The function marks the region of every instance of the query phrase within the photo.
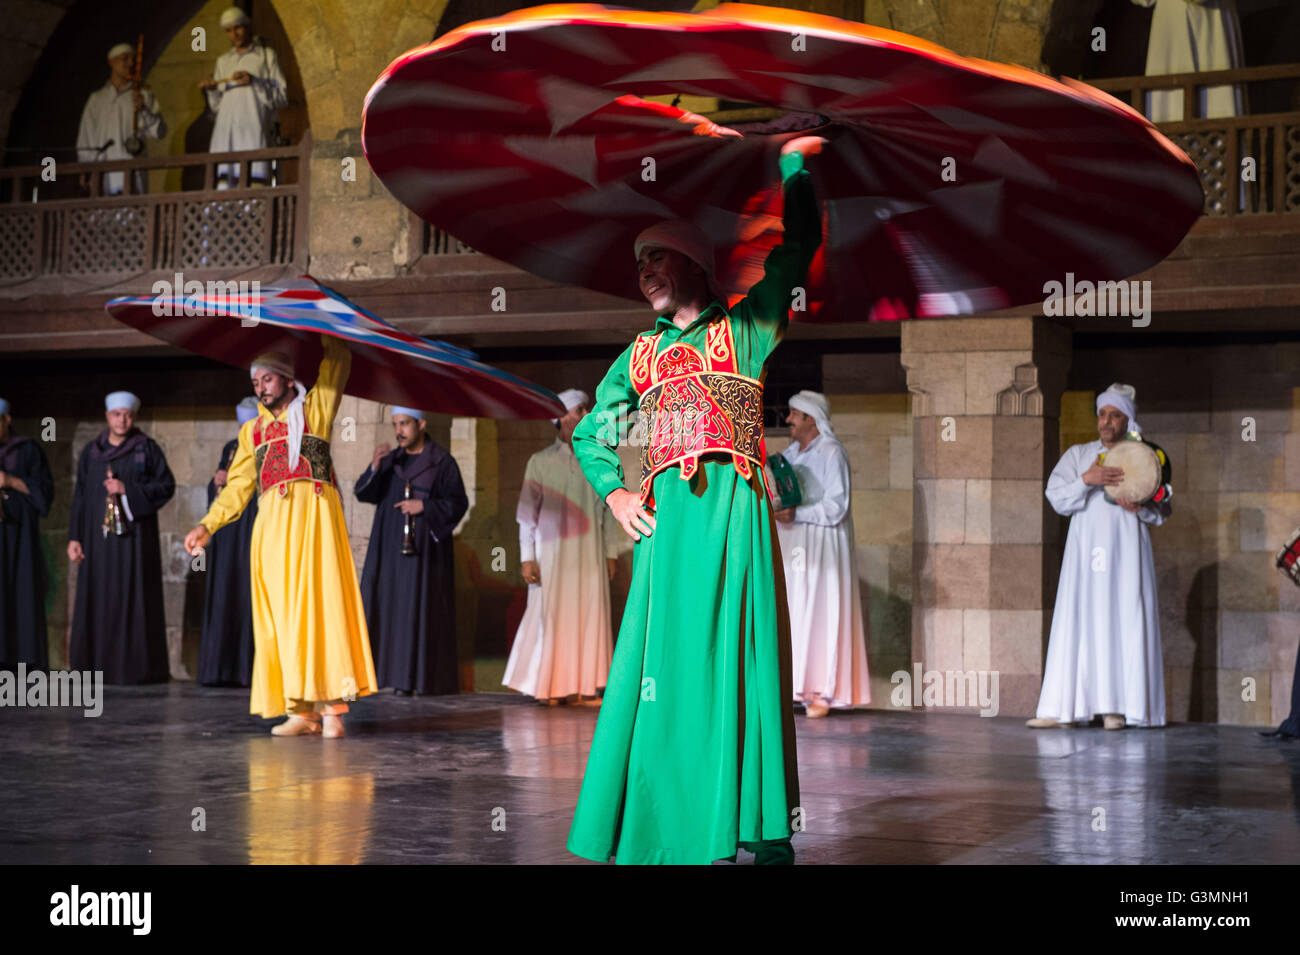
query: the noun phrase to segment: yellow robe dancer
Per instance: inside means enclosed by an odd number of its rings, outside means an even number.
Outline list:
[[[307,392],[294,378],[289,357],[275,352],[255,358],[250,371],[260,406],[258,417],[242,425],[226,485],[201,522],[186,538],[186,549],[194,554],[217,530],[237,519],[256,488],[259,510],[252,533],[250,558],[255,647],[250,712],[268,718],[290,713],[290,719],[272,729],[276,735],[312,734],[342,736],[341,714],[347,710],[347,700],[374,693],[377,684],[358,581],[330,456],[329,438],[350,368],[351,354],[335,337],[322,336],[324,353],[314,388]]]

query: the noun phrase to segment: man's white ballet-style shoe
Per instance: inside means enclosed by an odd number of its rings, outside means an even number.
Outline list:
[[[1050,718],[1034,718],[1027,721],[1025,725],[1031,728],[1066,728],[1071,724],[1062,723]]]
[[[343,722],[340,716],[336,715],[325,715],[323,718],[322,734],[324,738],[340,738],[345,735]]]
[[[1125,728],[1126,722],[1124,716],[1113,714],[1107,714],[1103,716],[1103,724],[1105,729],[1110,730],[1119,730]]]
[[[830,707],[824,703],[816,702],[805,702],[805,715],[810,718],[822,718],[828,715]]]
[[[311,735],[320,734],[322,730],[320,721],[306,718],[296,715],[292,715],[285,722],[273,727],[271,731],[272,735],[281,736]]]

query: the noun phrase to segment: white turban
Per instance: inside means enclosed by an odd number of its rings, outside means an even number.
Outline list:
[[[1107,390],[1098,395],[1096,402],[1096,410],[1099,415],[1103,407],[1110,406],[1115,408],[1125,414],[1128,419],[1128,430],[1141,433],[1141,428],[1136,421],[1135,390],[1132,386],[1114,382]]]
[[[405,415],[414,419],[425,420],[427,417],[426,412],[402,406],[393,406],[389,416]]]
[[[557,395],[567,411],[571,411],[577,407],[589,405],[589,397],[586,392],[578,389],[567,389]],[[552,423],[558,425],[560,419],[552,418]]]
[[[715,260],[714,245],[701,228],[686,220],[678,219],[665,221],[648,227],[639,234],[634,245],[634,254],[638,262],[644,248],[663,248],[677,251],[701,267],[705,271],[709,292],[724,305],[726,300],[717,284],[714,276]]]
[[[829,415],[829,404],[827,399],[823,394],[807,390],[802,390],[789,399],[789,407],[808,415],[816,421],[819,433],[835,438],[831,425]]]
[[[231,6],[221,13],[220,20],[220,25],[223,30],[230,26],[251,23],[250,19],[246,13],[241,9],[235,6]]]
[[[258,417],[260,405],[256,398],[249,396],[241,400],[236,407],[236,417],[241,426],[254,418]]]
[[[106,411],[122,409],[129,409],[133,414],[139,411],[141,403],[138,397],[127,391],[118,391],[106,395],[105,406]]]
[[[135,48],[127,43],[119,43],[110,48],[107,55],[107,60],[112,60],[124,54],[133,53]]]

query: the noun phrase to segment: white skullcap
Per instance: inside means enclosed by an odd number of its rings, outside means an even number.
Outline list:
[[[251,22],[247,14],[241,9],[235,6],[231,6],[221,13],[220,20],[220,25],[223,29],[233,25],[246,24]]]
[[[135,48],[127,43],[119,43],[110,48],[107,55],[107,60],[112,60],[124,54],[133,53]]]
[[[677,251],[700,266],[705,271],[709,292],[725,305],[725,298],[717,284],[714,275],[715,256],[713,243],[699,227],[686,220],[678,219],[658,223],[647,228],[638,235],[634,245],[634,254],[638,262],[644,248],[663,248]]]
[[[10,406],[7,400],[0,398],[0,415],[10,414]]]
[[[105,401],[105,410],[109,411],[121,409],[129,409],[133,414],[137,412],[141,405],[140,399],[135,395],[127,391],[117,391],[107,395]]]
[[[1098,395],[1096,402],[1096,410],[1099,414],[1103,407],[1110,406],[1115,408],[1125,414],[1128,419],[1128,430],[1141,433],[1141,428],[1136,421],[1135,389],[1129,385],[1114,382],[1107,390]]]
[[[819,432],[833,438],[834,434],[830,422],[829,402],[823,394],[808,390],[804,390],[791,397],[788,403],[790,408],[797,410],[812,417],[816,421]]]
[[[414,419],[427,420],[426,412],[402,406],[393,406],[389,416],[405,415]]]
[[[292,359],[286,354],[282,352],[268,352],[256,357],[250,365],[250,376],[260,369],[268,370],[283,375],[288,378],[294,378],[294,370]]]
[[[586,392],[578,389],[568,389],[556,395],[567,411],[571,411],[577,407],[589,405],[589,397]],[[560,419],[552,418],[552,423],[558,425]]]
[[[241,426],[254,418],[258,417],[260,405],[256,398],[249,396],[241,400],[236,407],[236,417]]]

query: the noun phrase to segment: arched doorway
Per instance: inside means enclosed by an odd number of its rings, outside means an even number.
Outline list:
[[[106,51],[117,42],[133,43],[143,35],[143,77],[157,98],[169,131],[161,142],[147,141],[148,155],[176,155],[207,150],[212,123],[197,82],[210,75],[217,57],[229,47],[218,20],[230,0],[183,0],[149,9],[148,16],[140,16],[141,7],[130,0],[77,0],[55,28],[23,89],[11,119],[4,165],[37,165],[48,155],[62,162],[76,161],[75,140],[86,98],[107,81]],[[297,143],[310,125],[300,72],[290,41],[270,0],[247,0],[239,5],[250,11],[254,32],[276,50],[288,84],[288,105],[280,113],[280,134],[291,143]],[[151,175],[150,190],[181,189],[181,173]],[[42,189],[42,196],[57,198],[74,195],[76,182],[58,181]],[[194,29],[203,28],[206,50],[194,50]]]

